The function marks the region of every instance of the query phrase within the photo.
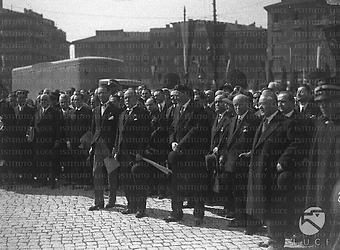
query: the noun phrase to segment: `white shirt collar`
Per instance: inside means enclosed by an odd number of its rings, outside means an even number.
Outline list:
[[[238,115],[238,119],[241,120],[243,120],[245,116],[246,116],[249,111],[248,109],[243,115]]]
[[[291,117],[294,111],[294,110],[291,111],[285,114],[286,117]]]
[[[191,100],[189,99],[186,103],[182,105],[183,109],[184,112],[185,110],[186,109],[188,105]]]

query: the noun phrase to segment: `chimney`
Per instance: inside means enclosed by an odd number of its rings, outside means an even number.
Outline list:
[[[3,0],[0,0],[0,10],[2,13],[3,7]]]

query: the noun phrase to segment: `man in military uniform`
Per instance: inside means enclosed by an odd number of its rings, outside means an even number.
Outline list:
[[[313,206],[312,214],[304,214],[304,220],[308,223],[307,219],[313,219],[314,213],[325,214],[325,224],[313,237],[313,239],[305,242],[316,242],[326,249],[340,249],[340,223],[340,170],[339,166],[340,162],[340,153],[339,155],[340,141],[340,80],[335,78],[329,78],[319,81],[319,85],[315,90],[315,102],[318,103],[322,113],[322,117],[316,121],[316,132],[312,141],[314,142],[311,147],[309,158],[309,167],[308,171],[306,203],[305,210]],[[302,228],[303,224],[299,227]]]

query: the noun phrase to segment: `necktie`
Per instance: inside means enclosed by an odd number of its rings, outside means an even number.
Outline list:
[[[181,106],[180,109],[180,115],[181,117],[185,109],[184,106]]]
[[[262,128],[262,133],[267,129],[269,122],[268,118],[264,118],[264,120]]]
[[[240,115],[239,117],[238,115],[237,124],[236,122],[236,127],[238,127],[242,120]]]
[[[130,109],[126,109],[126,110],[123,117],[123,123],[125,124],[126,121],[128,117],[131,113],[132,110]]]
[[[101,115],[102,117],[104,113],[107,106],[107,104],[103,104],[102,106],[101,104]]]
[[[223,117],[223,116],[219,114],[218,116],[217,123],[218,124],[219,124]]]

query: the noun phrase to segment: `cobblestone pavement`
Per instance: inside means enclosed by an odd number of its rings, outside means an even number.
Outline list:
[[[258,242],[268,240],[264,233],[251,236],[245,235],[242,229],[228,228],[224,219],[209,211],[206,211],[203,225],[197,227],[193,225],[192,209],[184,209],[184,220],[178,223],[167,223],[161,219],[168,215],[170,210],[170,199],[147,198],[147,212],[149,216],[138,220],[134,215],[124,215],[119,212],[126,206],[126,199],[120,192],[117,201],[120,207],[91,212],[87,210],[93,203],[93,190],[88,191],[63,187],[55,189],[41,188],[33,188],[29,186],[18,186],[12,190],[0,189],[0,249],[139,249],[221,249],[262,250],[257,246]],[[286,249],[299,249],[304,248],[287,240]]]

